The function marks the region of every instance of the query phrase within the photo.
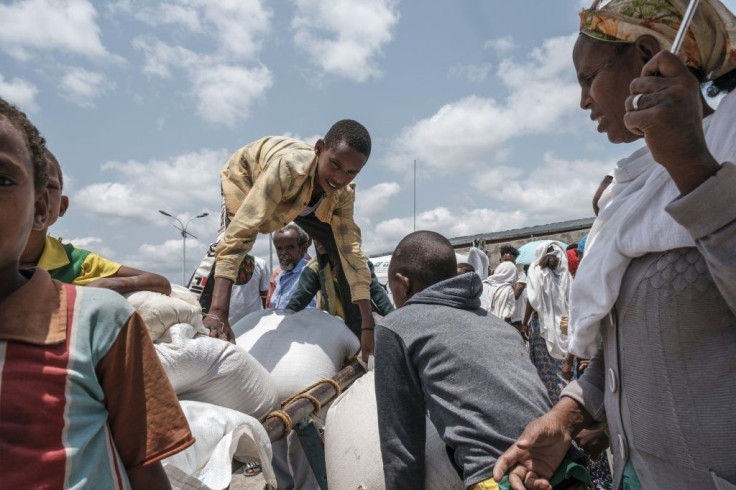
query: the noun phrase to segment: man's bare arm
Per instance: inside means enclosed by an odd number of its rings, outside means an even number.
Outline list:
[[[90,287],[94,287],[110,289],[122,294],[137,291],[153,291],[168,295],[171,293],[171,286],[169,281],[164,277],[157,274],[136,269],[124,266],[121,266],[119,270],[114,274],[110,276],[94,280],[87,285]]]
[[[231,293],[233,281],[223,277],[216,277],[213,289],[211,305],[208,313],[203,320],[205,327],[210,328],[210,336],[231,342],[235,341],[234,334],[229,323],[229,309]]]
[[[359,307],[362,319],[361,330],[361,347],[362,357],[365,362],[367,362],[369,356],[374,355],[375,349],[375,338],[374,334],[375,324],[372,312],[371,304],[369,299],[359,300],[355,302]]]

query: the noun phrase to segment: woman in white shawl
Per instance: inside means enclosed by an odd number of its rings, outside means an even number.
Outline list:
[[[530,423],[514,445],[499,457],[493,474],[496,480],[510,468],[512,488],[549,488],[548,479],[580,431],[607,421],[613,457],[614,488],[682,488],[713,489],[736,488],[736,419],[733,415],[736,373],[736,198],[736,17],[719,0],[700,0],[678,56],[669,52],[690,0],[612,0],[604,4],[597,0],[581,14],[580,33],[572,55],[581,89],[580,105],[613,144],[639,140],[647,145],[618,163],[610,191],[603,196],[571,294],[571,353],[592,360],[581,377],[566,387],[559,402],[546,415]],[[715,112],[702,95],[706,87],[710,96],[726,93]]]
[[[516,266],[513,262],[505,261],[499,264],[492,275],[483,280],[483,292],[481,298],[481,307],[503,320],[510,323],[511,318],[515,311],[515,299],[513,286],[516,281],[518,273]]]
[[[566,253],[558,243],[547,242],[540,245],[535,252],[535,258],[529,269],[527,283],[527,306],[522,324],[522,330],[530,340],[530,357],[547,389],[551,400],[555,402],[560,398],[560,377],[562,369],[562,360],[566,357],[568,348],[568,334],[567,329],[569,310],[570,275],[568,271]]]

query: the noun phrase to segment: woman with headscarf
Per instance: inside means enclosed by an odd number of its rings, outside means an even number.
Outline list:
[[[544,242],[535,250],[535,258],[528,271],[527,284],[527,306],[522,324],[522,332],[526,332],[530,343],[530,357],[547,389],[551,402],[559,400],[562,368],[562,362],[567,354],[569,337],[568,332],[570,277],[567,266],[567,257],[565,251],[556,242]]]
[[[717,0],[701,0],[685,39],[680,58],[668,52],[688,2],[684,0],[614,0],[600,7],[599,2],[581,13],[581,32],[572,55],[582,91],[581,105],[613,143],[630,142],[643,137],[646,145],[618,163],[612,186],[599,203],[601,211],[590,232],[571,295],[572,353],[592,361],[580,379],[570,384],[551,412],[530,424],[516,443],[498,459],[494,473],[497,478],[509,469],[516,488],[535,485],[547,489],[546,481],[579,430],[608,421],[614,462],[614,488],[733,488],[736,484],[736,419],[733,415],[736,390],[736,203],[736,17]],[[701,92],[702,82],[710,82],[708,94],[726,93],[716,112],[708,106]]]
[[[571,276],[574,279],[579,263],[577,246],[566,249],[566,253],[568,262],[568,269]]]
[[[499,264],[494,271],[494,273],[483,280],[483,291],[481,297],[481,307],[503,320],[510,323],[511,318],[515,311],[516,304],[513,286],[516,281],[518,274],[517,268],[513,262],[505,261]]]

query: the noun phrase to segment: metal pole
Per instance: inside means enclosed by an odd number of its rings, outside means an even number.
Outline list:
[[[413,227],[413,231],[416,231],[416,171],[417,169],[416,160],[414,160],[414,176],[413,185],[414,189],[413,190],[413,223],[414,221]]]
[[[270,273],[273,274],[273,240],[273,233],[269,233],[269,265]]]
[[[670,50],[671,53],[677,54],[686,36],[687,30],[691,22],[699,2],[699,0],[691,0],[685,13]]]
[[[166,216],[174,219],[178,222],[179,226],[174,225],[175,229],[178,229],[183,239],[182,242],[183,249],[182,258],[182,285],[187,287],[186,280],[186,240],[188,235],[197,238],[197,237],[192,234],[187,232],[187,227],[192,220],[199,218],[206,217],[210,213],[202,213],[189,219],[185,224],[178,218],[165,211],[159,210],[159,213]]]
[[[186,287],[188,286],[186,283],[186,228],[182,234],[183,238],[183,252],[182,273],[182,282],[181,284]]]

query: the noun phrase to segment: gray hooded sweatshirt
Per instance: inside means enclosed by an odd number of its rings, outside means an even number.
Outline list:
[[[441,437],[454,455],[455,465],[461,469],[465,487],[490,478],[496,460],[516,439],[528,423],[547,412],[551,406],[547,393],[516,329],[480,308],[481,281],[477,273],[467,273],[438,283],[416,294],[402,307],[381,320],[376,329],[375,380],[381,448],[387,489],[411,490],[424,488],[425,413],[429,416]]]

